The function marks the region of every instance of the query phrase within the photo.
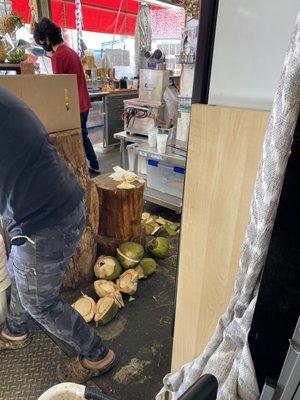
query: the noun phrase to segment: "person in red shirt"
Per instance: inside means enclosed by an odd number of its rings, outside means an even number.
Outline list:
[[[85,153],[90,165],[90,171],[96,174],[100,173],[98,160],[88,135],[87,125],[87,121],[91,104],[84,73],[80,58],[76,52],[64,43],[61,30],[60,28],[47,18],[43,18],[37,25],[34,32],[34,38],[37,44],[43,47],[46,52],[52,53],[51,60],[53,72],[55,74],[76,74],[77,79],[80,107],[80,111],[82,134]]]

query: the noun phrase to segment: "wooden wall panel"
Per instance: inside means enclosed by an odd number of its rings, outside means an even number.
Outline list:
[[[251,199],[269,113],[264,111],[230,108],[195,104],[192,108],[192,113],[183,212],[182,232],[180,242],[180,254],[172,369],[176,370],[185,363],[199,355],[204,349],[216,326],[218,319],[226,309],[232,293],[242,244],[249,216]]]

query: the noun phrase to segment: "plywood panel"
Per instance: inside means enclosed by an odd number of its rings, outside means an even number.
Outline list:
[[[184,363],[191,360],[202,352],[213,332],[220,316],[226,310],[233,288],[242,244],[249,215],[251,199],[269,112],[261,111],[201,105],[193,105],[183,211],[183,224],[180,243],[180,256],[172,369],[176,370]]]

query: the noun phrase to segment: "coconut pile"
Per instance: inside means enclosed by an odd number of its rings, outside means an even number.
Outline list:
[[[144,230],[146,236],[153,236],[166,233],[165,234],[172,237],[172,236],[176,236],[179,232],[180,228],[180,224],[178,223],[174,223],[163,218],[159,216],[153,215],[149,213],[146,212],[142,214],[142,226]]]
[[[120,309],[124,307],[123,295],[128,296],[132,301],[132,296],[134,296],[138,289],[138,283],[140,279],[145,279],[157,271],[157,264],[155,259],[164,259],[169,256],[170,248],[170,242],[168,238],[163,236],[158,235],[163,234],[174,237],[179,231],[180,225],[171,223],[158,216],[152,216],[145,212],[142,216],[142,224],[147,235],[155,235],[157,236],[150,240],[145,248],[140,244],[132,242],[127,242],[123,243],[117,248],[116,257],[102,255],[98,259],[94,267],[94,271],[96,278],[93,285],[95,293],[100,298],[97,302],[92,298],[84,294],[71,306],[88,322],[95,321],[97,326],[106,324],[113,320]],[[151,233],[149,228],[151,225]]]

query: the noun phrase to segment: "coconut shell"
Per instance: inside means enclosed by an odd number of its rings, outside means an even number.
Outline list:
[[[119,288],[120,292],[127,294],[131,296],[135,294],[137,290],[139,276],[138,272],[133,269],[129,269],[122,274],[116,282]]]
[[[107,256],[102,256],[100,257],[99,257],[94,267],[94,271],[97,278],[112,281],[116,280],[120,275],[122,273],[122,269],[117,259],[113,257]]]
[[[180,225],[178,224],[169,223],[165,225],[164,230],[169,236],[175,236],[179,233],[180,227]]]
[[[96,307],[96,311],[94,319],[97,325],[104,325],[110,322],[116,315],[118,311],[118,307],[113,298],[108,296],[105,297],[100,299],[97,303]]]

